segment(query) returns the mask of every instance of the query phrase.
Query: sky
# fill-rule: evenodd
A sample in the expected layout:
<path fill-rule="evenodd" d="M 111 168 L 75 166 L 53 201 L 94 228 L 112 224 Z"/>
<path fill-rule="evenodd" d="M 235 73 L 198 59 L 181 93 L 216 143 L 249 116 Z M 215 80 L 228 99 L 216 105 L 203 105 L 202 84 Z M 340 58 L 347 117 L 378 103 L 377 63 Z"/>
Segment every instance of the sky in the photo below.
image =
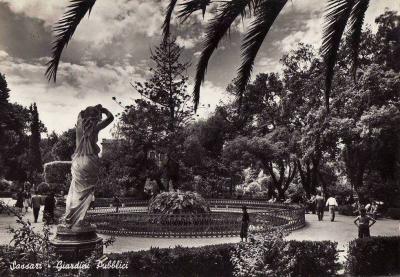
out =
<path fill-rule="evenodd" d="M 90 16 L 83 19 L 67 49 L 63 53 L 56 83 L 48 82 L 44 75 L 51 52 L 52 27 L 62 15 L 69 0 L 0 0 L 0 73 L 5 74 L 9 85 L 11 101 L 27 106 L 34 102 L 37 103 L 41 119 L 49 131 L 60 133 L 74 127 L 79 111 L 90 105 L 101 104 L 115 114 L 123 110 L 111 98 L 115 97 L 124 104 L 131 104 L 134 99 L 139 97 L 129 82 L 145 80 L 149 75 L 149 51 L 160 43 L 164 9 L 169 1 L 153 0 L 97 0 Z M 280 71 L 279 61 L 283 54 L 295 48 L 299 42 L 311 44 L 316 48 L 320 47 L 323 22 L 323 13 L 327 0 L 290 0 L 281 13 L 260 49 L 253 72 L 253 78 L 257 73 Z M 203 118 L 212 113 L 217 103 L 229 101 L 229 97 L 224 91 L 234 77 L 240 62 L 240 47 L 241 39 L 250 21 L 246 20 L 237 22 L 231 30 L 229 38 L 224 39 L 210 61 L 205 82 L 202 88 L 200 103 L 199 115 Z M 201 14 L 195 14 L 184 24 L 178 24 L 174 19 L 172 29 L 178 43 L 185 48 L 182 57 L 186 61 L 190 61 L 192 65 L 188 71 L 191 87 L 195 68 L 201 49 L 201 43 L 206 24 L 213 15 L 208 12 L 203 19 Z M 400 0 L 373 0 L 366 16 L 366 25 L 375 30 L 374 19 L 387 8 L 400 11 Z M 111 137 L 110 127 L 100 134 L 100 139 Z"/>

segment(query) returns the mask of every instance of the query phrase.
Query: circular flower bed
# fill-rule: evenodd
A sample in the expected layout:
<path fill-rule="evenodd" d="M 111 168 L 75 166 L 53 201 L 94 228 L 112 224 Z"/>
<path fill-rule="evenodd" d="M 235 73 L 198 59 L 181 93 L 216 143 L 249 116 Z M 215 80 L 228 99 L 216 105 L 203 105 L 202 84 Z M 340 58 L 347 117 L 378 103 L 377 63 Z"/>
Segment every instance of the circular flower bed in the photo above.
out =
<path fill-rule="evenodd" d="M 200 194 L 193 192 L 163 192 L 154 197 L 152 200 L 150 200 L 148 211 L 152 214 L 195 214 L 206 213 L 210 212 L 210 208 L 207 202 Z"/>

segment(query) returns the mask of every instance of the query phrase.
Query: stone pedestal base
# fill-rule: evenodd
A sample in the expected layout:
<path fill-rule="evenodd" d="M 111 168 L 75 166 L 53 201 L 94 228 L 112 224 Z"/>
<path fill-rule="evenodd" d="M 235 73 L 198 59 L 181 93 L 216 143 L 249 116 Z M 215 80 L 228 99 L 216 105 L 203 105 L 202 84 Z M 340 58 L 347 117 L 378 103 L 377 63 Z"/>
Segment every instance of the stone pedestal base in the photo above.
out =
<path fill-rule="evenodd" d="M 96 227 L 93 225 L 89 225 L 69 228 L 63 225 L 59 225 L 57 228 L 57 232 L 55 237 L 51 241 L 51 243 L 54 248 L 56 253 L 60 255 L 63 260 L 67 262 L 75 262 L 82 261 L 86 257 L 90 255 L 93 251 L 97 251 L 100 256 L 103 253 L 102 238 L 98 237 L 96 231 Z"/>

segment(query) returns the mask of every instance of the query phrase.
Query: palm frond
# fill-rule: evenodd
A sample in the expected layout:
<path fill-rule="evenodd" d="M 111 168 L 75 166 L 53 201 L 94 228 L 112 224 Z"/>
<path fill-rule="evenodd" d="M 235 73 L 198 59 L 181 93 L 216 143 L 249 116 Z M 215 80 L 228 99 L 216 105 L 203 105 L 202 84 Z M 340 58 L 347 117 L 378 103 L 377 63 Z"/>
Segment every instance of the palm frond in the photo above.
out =
<path fill-rule="evenodd" d="M 181 8 L 179 11 L 178 16 L 177 16 L 181 21 L 182 22 L 186 21 L 189 16 L 193 13 L 199 10 L 203 11 L 202 12 L 203 17 L 204 17 L 206 10 L 207 6 L 211 4 L 211 0 L 189 0 L 184 3 L 180 4 Z"/>
<path fill-rule="evenodd" d="M 351 12 L 349 22 L 350 28 L 349 26 L 349 31 L 351 43 L 352 59 L 353 59 L 352 72 L 354 80 L 356 82 L 356 72 L 358 65 L 359 48 L 361 40 L 362 28 L 364 22 L 365 14 L 369 6 L 369 0 L 357 0 Z"/>
<path fill-rule="evenodd" d="M 195 80 L 195 84 L 193 93 L 194 105 L 196 111 L 199 103 L 200 93 L 200 89 L 201 85 L 204 81 L 205 74 L 207 69 L 209 59 L 217 47 L 220 41 L 228 31 L 230 27 L 234 21 L 237 17 L 244 14 L 246 7 L 249 3 L 249 0 L 231 0 L 223 4 L 219 12 L 210 22 L 207 27 L 206 34 L 203 44 L 203 48 L 197 67 Z"/>
<path fill-rule="evenodd" d="M 280 13 L 287 2 L 287 0 L 263 0 L 257 7 L 254 14 L 255 18 L 252 22 L 249 29 L 244 38 L 242 46 L 242 62 L 235 80 L 235 84 L 239 93 L 239 102 L 241 101 L 242 95 L 249 81 L 253 67 L 254 62 L 258 52 L 263 42 L 275 20 Z"/>
<path fill-rule="evenodd" d="M 177 0 L 170 0 L 169 5 L 168 5 L 165 17 L 164 22 L 162 26 L 163 36 L 165 42 L 170 34 L 170 25 L 172 14 L 174 10 L 177 3 Z"/>
<path fill-rule="evenodd" d="M 96 0 L 70 0 L 70 4 L 67 9 L 63 16 L 56 24 L 53 29 L 55 34 L 55 38 L 52 44 L 52 58 L 46 65 L 48 66 L 45 74 L 49 81 L 52 79 L 56 82 L 56 77 L 59 63 L 63 49 L 67 46 L 82 18 L 88 13 L 90 13 Z"/>
<path fill-rule="evenodd" d="M 339 50 L 340 42 L 342 37 L 355 1 L 356 0 L 329 0 L 327 6 L 325 19 L 325 23 L 323 32 L 322 53 L 326 65 L 325 94 L 326 107 L 329 112 L 329 99 L 332 83 L 334 72 L 334 67 L 336 63 L 338 50 Z"/>

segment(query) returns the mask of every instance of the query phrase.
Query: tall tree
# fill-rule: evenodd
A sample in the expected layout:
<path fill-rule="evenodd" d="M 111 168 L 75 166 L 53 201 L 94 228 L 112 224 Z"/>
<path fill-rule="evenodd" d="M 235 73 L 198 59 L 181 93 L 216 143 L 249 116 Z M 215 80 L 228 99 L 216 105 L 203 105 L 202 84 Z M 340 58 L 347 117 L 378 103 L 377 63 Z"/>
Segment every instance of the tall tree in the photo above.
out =
<path fill-rule="evenodd" d="M 150 103 L 159 107 L 161 111 L 164 111 L 168 121 L 167 132 L 171 134 L 186 124 L 192 115 L 189 102 L 190 98 L 187 92 L 187 83 L 188 79 L 186 71 L 190 63 L 181 61 L 182 48 L 176 42 L 174 38 L 168 38 L 152 51 L 150 58 L 154 65 L 150 69 L 152 75 L 148 81 L 144 82 L 135 82 L 133 86 L 143 98 L 150 100 Z"/>
<path fill-rule="evenodd" d="M 15 104 L 9 103 L 9 95 L 10 89 L 9 89 L 4 75 L 0 73 L 0 175 L 1 175 L 10 180 L 19 180 L 24 181 L 26 178 L 25 165 L 26 161 L 27 143 L 27 138 L 25 134 L 29 125 L 29 110 L 19 105 Z"/>
<path fill-rule="evenodd" d="M 186 70 L 189 65 L 187 62 L 181 62 L 181 58 L 182 48 L 178 46 L 173 38 L 168 38 L 152 51 L 150 58 L 152 62 L 152 67 L 150 68 L 151 76 L 146 82 L 136 82 L 132 84 L 142 99 L 137 99 L 134 105 L 127 106 L 121 117 L 121 126 L 122 134 L 130 141 L 134 141 L 143 145 L 145 151 L 155 150 L 166 154 L 166 162 L 165 167 L 167 178 L 175 183 L 179 180 L 179 167 L 182 151 L 182 136 L 183 128 L 189 123 L 193 116 L 193 113 L 190 102 L 190 96 L 187 92 L 187 79 Z"/>
<path fill-rule="evenodd" d="M 29 153 L 30 171 L 30 177 L 33 178 L 35 174 L 41 174 L 43 170 L 42 160 L 41 153 L 40 144 L 41 140 L 39 115 L 36 103 L 33 103 L 30 107 L 31 118 L 30 127 L 31 137 L 30 135 Z"/>

